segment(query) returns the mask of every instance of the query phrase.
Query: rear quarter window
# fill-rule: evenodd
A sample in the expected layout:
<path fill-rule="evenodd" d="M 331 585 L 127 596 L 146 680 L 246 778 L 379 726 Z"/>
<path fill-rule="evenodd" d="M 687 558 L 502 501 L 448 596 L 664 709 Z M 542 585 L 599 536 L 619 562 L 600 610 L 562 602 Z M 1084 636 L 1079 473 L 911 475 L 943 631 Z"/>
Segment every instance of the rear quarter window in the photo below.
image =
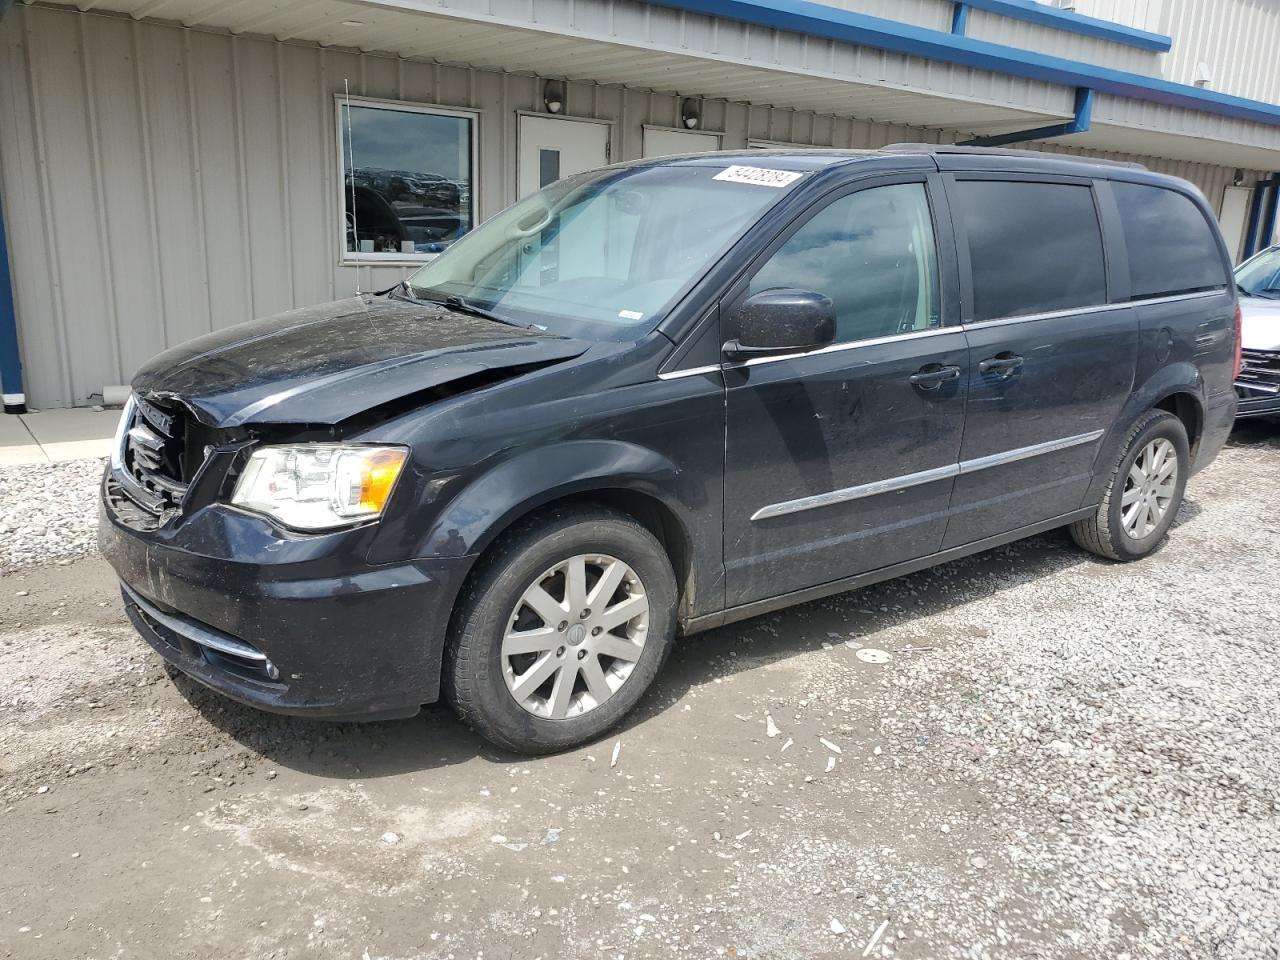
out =
<path fill-rule="evenodd" d="M 1216 236 L 1200 208 L 1186 195 L 1162 187 L 1112 181 L 1111 187 L 1120 211 L 1130 273 L 1132 299 L 1177 295 L 1226 287 L 1228 279 Z"/>
<path fill-rule="evenodd" d="M 1106 273 L 1101 231 L 1091 187 L 1083 185 L 1022 181 L 963 180 L 956 182 L 957 214 L 969 248 L 973 288 L 972 320 L 979 321 L 1094 306 L 1106 303 Z"/>

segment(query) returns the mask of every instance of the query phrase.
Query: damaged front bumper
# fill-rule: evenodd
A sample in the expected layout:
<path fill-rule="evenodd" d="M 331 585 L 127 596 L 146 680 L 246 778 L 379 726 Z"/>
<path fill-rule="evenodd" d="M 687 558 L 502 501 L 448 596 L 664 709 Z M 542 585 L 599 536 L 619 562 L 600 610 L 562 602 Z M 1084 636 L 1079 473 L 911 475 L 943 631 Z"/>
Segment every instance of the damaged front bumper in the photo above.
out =
<path fill-rule="evenodd" d="M 131 528 L 112 508 L 104 487 L 99 526 L 100 548 L 121 579 L 126 612 L 145 640 L 179 670 L 231 699 L 268 711 L 333 719 L 375 719 L 410 716 L 438 697 L 442 653 L 452 605 L 473 559 L 423 560 L 373 566 L 366 562 L 374 526 L 308 536 L 285 533 L 263 519 L 220 505 L 208 506 L 174 524 L 148 531 Z"/>

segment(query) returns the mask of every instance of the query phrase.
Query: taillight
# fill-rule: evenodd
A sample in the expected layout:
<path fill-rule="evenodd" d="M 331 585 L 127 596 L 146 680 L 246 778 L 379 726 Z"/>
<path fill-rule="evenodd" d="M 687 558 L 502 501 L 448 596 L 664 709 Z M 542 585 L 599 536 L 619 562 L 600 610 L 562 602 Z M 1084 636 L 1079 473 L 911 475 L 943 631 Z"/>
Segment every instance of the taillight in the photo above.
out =
<path fill-rule="evenodd" d="M 1233 380 L 1238 378 L 1241 372 L 1243 364 L 1242 359 L 1243 336 L 1242 323 L 1243 323 L 1241 306 L 1237 303 L 1234 316 L 1235 327 L 1234 358 L 1234 367 Z"/>

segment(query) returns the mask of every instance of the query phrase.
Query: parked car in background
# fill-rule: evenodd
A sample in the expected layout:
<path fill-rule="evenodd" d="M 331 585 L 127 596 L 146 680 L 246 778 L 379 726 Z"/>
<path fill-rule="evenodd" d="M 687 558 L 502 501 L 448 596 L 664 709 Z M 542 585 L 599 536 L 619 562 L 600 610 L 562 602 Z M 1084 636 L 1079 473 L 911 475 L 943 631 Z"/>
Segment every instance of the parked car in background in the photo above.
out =
<path fill-rule="evenodd" d="M 1174 523 L 1189 476 L 1215 458 L 1235 421 L 1240 319 L 1227 251 L 1206 201 L 1190 183 L 1130 166 L 1025 153 L 907 145 L 872 153 L 811 150 L 699 154 L 619 165 L 560 180 L 489 220 L 396 288 L 216 332 L 162 354 L 139 370 L 102 486 L 100 545 L 121 578 L 126 611 L 145 640 L 183 672 L 232 698 L 273 711 L 347 718 L 410 716 L 443 693 L 475 729 L 501 747 L 538 754 L 599 737 L 632 709 L 657 675 L 676 637 L 903 574 L 1061 526 L 1088 551 L 1121 562 L 1148 556 Z"/>
<path fill-rule="evenodd" d="M 1280 246 L 1271 246 L 1236 267 L 1235 276 L 1242 313 L 1242 368 L 1236 382 L 1236 389 L 1240 400 L 1238 416 L 1280 418 Z"/>

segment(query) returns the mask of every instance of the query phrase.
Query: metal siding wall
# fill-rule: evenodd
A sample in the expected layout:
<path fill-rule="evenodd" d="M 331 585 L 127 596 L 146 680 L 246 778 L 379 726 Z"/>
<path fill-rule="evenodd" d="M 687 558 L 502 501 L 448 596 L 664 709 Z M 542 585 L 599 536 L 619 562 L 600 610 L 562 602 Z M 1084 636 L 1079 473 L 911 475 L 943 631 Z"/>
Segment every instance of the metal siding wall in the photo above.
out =
<path fill-rule="evenodd" d="M 853 12 L 890 19 L 927 28 L 949 32 L 951 28 L 953 3 L 949 0 L 815 0 L 820 3 Z"/>
<path fill-rule="evenodd" d="M 1164 78 L 1191 85 L 1199 62 L 1205 61 L 1214 73 L 1211 89 L 1273 103 L 1280 101 L 1280 58 L 1275 54 L 1280 47 L 1280 4 L 1273 0 L 1078 0 L 1076 7 L 1080 13 L 1170 35 L 1173 39 L 1173 49 L 1161 59 Z"/>
<path fill-rule="evenodd" d="M 970 9 L 966 34 L 974 38 L 1047 54 L 1150 75 L 1160 75 L 1160 54 L 978 10 Z M 816 0 L 824 5 L 946 32 L 951 30 L 953 0 Z M 1096 13 L 1077 4 L 1078 11 L 1102 19 L 1156 30 L 1112 13 Z M 1118 0 L 1121 5 L 1128 6 L 1130 0 Z M 1102 0 L 1113 6 L 1117 0 Z M 1161 0 L 1147 0 L 1158 5 Z"/>
<path fill-rule="evenodd" d="M 1182 0 L 1170 4 L 1168 30 L 1174 38 L 1173 50 L 1167 55 L 1166 74 L 1169 79 L 1192 84 L 1198 63 L 1205 61 L 1213 73 L 1212 89 L 1274 103 L 1280 100 L 1280 6 L 1273 0 Z"/>
<path fill-rule="evenodd" d="M 201 333 L 293 307 L 349 295 L 355 290 L 358 269 L 340 266 L 334 97 L 348 78 L 352 94 L 480 109 L 477 206 L 483 219 L 514 201 L 517 110 L 541 110 L 543 78 L 477 70 L 20 5 L 0 25 L 0 182 L 6 204 L 28 396 L 35 407 L 83 403 L 107 384 L 124 382 L 151 354 Z M 742 148 L 750 138 L 823 146 L 873 148 L 900 141 L 952 142 L 968 134 L 709 99 L 702 103 L 703 129 L 723 131 L 725 148 Z M 585 83 L 567 84 L 565 114 L 611 120 L 612 160 L 639 158 L 645 124 L 678 125 L 679 96 Z M 1216 207 L 1232 172 L 1226 168 L 1144 161 L 1187 178 L 1201 186 Z M 408 273 L 404 267 L 359 267 L 362 289 L 382 289 Z"/>
<path fill-rule="evenodd" d="M 1160 54 L 1066 31 L 1005 17 L 982 10 L 970 9 L 967 35 L 973 38 L 1068 59 L 1151 76 L 1160 76 Z"/>

